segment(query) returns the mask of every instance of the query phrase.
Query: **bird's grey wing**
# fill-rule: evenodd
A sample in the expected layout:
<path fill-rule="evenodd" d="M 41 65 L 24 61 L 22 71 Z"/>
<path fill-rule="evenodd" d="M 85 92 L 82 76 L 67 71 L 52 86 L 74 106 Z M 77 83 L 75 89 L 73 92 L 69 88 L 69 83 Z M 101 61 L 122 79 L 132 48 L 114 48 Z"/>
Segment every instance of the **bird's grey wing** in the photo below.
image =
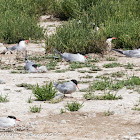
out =
<path fill-rule="evenodd" d="M 131 57 L 135 57 L 139 56 L 140 58 L 140 50 L 134 49 L 136 50 L 132 50 L 124 51 L 124 54 Z"/>
<path fill-rule="evenodd" d="M 0 119 L 0 124 L 5 123 L 7 123 L 8 119 L 7 121 L 7 118 L 3 117 L 1 118 Z"/>
<path fill-rule="evenodd" d="M 64 59 L 71 62 L 76 61 L 80 60 L 79 59 L 79 55 L 78 54 L 64 53 L 62 55 Z"/>
<path fill-rule="evenodd" d="M 19 46 L 17 45 L 15 45 L 11 47 L 8 49 L 11 51 L 17 50 Z"/>

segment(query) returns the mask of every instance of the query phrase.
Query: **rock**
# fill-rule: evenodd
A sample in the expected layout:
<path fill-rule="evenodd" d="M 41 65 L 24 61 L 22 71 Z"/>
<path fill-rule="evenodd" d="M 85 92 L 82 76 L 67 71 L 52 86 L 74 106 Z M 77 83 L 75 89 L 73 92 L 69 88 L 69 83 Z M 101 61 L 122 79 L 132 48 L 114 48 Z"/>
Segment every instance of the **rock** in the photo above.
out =
<path fill-rule="evenodd" d="M 5 82 L 1 80 L 0 79 L 0 84 L 5 84 Z"/>
<path fill-rule="evenodd" d="M 66 120 L 61 120 L 62 125 L 63 124 L 66 124 Z"/>
<path fill-rule="evenodd" d="M 130 137 L 128 136 L 123 136 L 122 138 L 125 140 L 130 140 Z"/>
<path fill-rule="evenodd" d="M 64 98 L 64 94 L 62 93 L 56 93 L 53 99 L 60 99 Z"/>
<path fill-rule="evenodd" d="M 38 72 L 41 73 L 46 73 L 47 71 L 47 70 L 46 66 L 41 66 L 38 68 Z"/>

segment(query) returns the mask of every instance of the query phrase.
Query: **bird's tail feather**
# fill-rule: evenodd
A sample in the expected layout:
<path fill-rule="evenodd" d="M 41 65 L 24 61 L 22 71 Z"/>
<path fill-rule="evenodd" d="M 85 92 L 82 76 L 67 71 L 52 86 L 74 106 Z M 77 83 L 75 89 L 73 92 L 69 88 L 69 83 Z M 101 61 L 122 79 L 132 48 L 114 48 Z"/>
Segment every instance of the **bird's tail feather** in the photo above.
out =
<path fill-rule="evenodd" d="M 121 51 L 116 49 L 112 49 L 112 50 L 117 52 L 123 54 L 123 51 Z"/>
<path fill-rule="evenodd" d="M 53 49 L 55 52 L 57 54 L 61 56 L 61 52 L 57 51 L 59 50 Z"/>
<path fill-rule="evenodd" d="M 54 82 L 54 86 L 57 87 L 58 84 Z"/>

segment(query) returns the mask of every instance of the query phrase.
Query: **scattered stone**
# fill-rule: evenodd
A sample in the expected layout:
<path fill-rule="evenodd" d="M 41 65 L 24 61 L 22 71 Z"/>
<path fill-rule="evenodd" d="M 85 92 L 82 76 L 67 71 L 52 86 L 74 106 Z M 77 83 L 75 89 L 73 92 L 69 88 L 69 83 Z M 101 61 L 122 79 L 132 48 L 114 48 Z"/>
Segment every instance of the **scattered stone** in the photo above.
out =
<path fill-rule="evenodd" d="M 130 137 L 128 136 L 123 136 L 123 139 L 126 140 L 130 140 Z"/>
<path fill-rule="evenodd" d="M 64 94 L 62 93 L 56 93 L 53 99 L 60 99 L 64 98 Z"/>
<path fill-rule="evenodd" d="M 5 84 L 5 82 L 1 80 L 0 79 L 0 84 Z"/>
<path fill-rule="evenodd" d="M 38 72 L 41 73 L 46 73 L 47 71 L 47 70 L 46 66 L 41 66 L 38 68 Z"/>
<path fill-rule="evenodd" d="M 66 124 L 66 120 L 61 120 L 62 125 L 63 124 Z"/>

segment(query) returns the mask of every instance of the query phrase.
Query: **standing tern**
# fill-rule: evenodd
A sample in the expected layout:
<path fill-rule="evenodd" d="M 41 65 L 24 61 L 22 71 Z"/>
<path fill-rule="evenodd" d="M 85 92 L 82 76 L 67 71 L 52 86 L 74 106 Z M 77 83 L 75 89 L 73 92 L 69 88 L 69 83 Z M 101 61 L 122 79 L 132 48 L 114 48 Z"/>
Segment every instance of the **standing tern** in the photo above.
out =
<path fill-rule="evenodd" d="M 85 63 L 86 61 L 87 56 L 82 55 L 78 53 L 77 54 L 67 53 L 63 53 L 63 54 L 58 51 L 59 50 L 54 49 L 54 51 L 67 61 L 72 62 L 78 62 Z"/>
<path fill-rule="evenodd" d="M 4 128 L 9 127 L 13 127 L 17 125 L 17 121 L 21 121 L 19 120 L 14 116 L 9 116 L 7 117 L 0 117 L 0 127 Z"/>
<path fill-rule="evenodd" d="M 111 41 L 117 38 L 115 37 L 107 37 L 107 38 L 106 42 L 108 46 L 107 49 L 109 53 L 112 49 L 112 46 Z"/>
<path fill-rule="evenodd" d="M 78 84 L 77 80 L 71 80 L 71 81 L 60 84 L 58 84 L 54 83 L 54 85 L 57 90 L 65 95 L 66 94 L 71 94 L 71 93 L 76 91 L 76 87 L 79 88 L 77 84 Z"/>
<path fill-rule="evenodd" d="M 121 51 L 116 49 L 112 49 L 112 50 L 124 55 L 128 57 L 135 57 L 140 58 L 140 49 L 129 50 Z"/>
<path fill-rule="evenodd" d="M 26 43 L 28 43 L 30 41 L 28 40 L 21 39 L 21 41 L 20 39 L 18 44 L 8 48 L 9 47 L 6 47 L 8 51 L 13 52 L 11 51 L 15 51 L 24 52 L 22 51 L 26 52 Z"/>

